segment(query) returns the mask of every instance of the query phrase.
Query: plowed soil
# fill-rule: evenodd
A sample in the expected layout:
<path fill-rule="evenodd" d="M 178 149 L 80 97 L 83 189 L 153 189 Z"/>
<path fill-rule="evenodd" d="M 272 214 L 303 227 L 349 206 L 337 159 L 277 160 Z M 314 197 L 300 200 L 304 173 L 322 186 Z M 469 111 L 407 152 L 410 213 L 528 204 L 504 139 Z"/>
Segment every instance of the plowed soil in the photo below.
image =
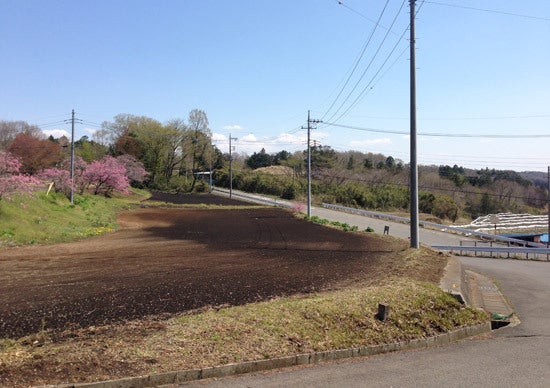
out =
<path fill-rule="evenodd" d="M 291 212 L 279 209 L 222 208 L 210 209 L 145 207 L 121 214 L 118 221 L 121 227 L 117 232 L 84 241 L 46 246 L 19 247 L 0 250 L 0 337 L 16 338 L 45 329 L 56 331 L 122 321 L 158 314 L 183 312 L 207 306 L 243 304 L 279 296 L 330 288 L 346 282 L 375 276 L 382 266 L 379 259 L 384 253 L 405 248 L 407 243 L 389 242 L 363 234 L 345 232 L 328 228 L 296 218 Z M 210 195 L 194 196 L 157 196 L 152 199 L 184 203 L 240 204 L 236 201 Z"/>

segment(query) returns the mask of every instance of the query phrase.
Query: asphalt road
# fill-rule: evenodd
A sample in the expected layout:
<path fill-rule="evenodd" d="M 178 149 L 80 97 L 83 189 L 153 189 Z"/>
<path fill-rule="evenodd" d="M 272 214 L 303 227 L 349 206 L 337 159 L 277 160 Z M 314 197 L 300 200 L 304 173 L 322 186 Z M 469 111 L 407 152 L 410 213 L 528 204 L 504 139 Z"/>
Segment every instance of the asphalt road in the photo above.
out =
<path fill-rule="evenodd" d="M 510 387 L 515 386 L 550 387 L 550 310 L 547 305 L 550 298 L 550 262 L 544 262 L 472 258 L 460 258 L 465 267 L 495 279 L 514 307 L 521 321 L 520 325 L 500 329 L 484 337 L 465 340 L 448 346 L 412 351 L 401 352 L 287 370 L 232 377 L 218 380 L 192 382 L 186 386 L 231 387 L 409 387 L 417 386 L 430 387 Z M 359 216 L 325 213 L 326 209 L 314 209 L 311 214 L 330 219 L 337 219 L 364 228 L 362 222 L 378 231 L 386 222 L 368 218 L 363 220 L 353 218 Z M 450 243 L 455 236 L 423 230 L 420 239 L 422 243 L 432 244 L 432 239 L 438 243 Z M 390 233 L 402 237 L 408 236 L 408 225 L 390 224 Z"/>
<path fill-rule="evenodd" d="M 369 227 L 373 228 L 376 233 L 383 233 L 385 225 L 389 227 L 389 235 L 407 239 L 410 237 L 410 225 L 401 223 L 392 222 L 384 220 L 336 211 L 320 207 L 313 207 L 311 211 L 311 215 L 332 220 L 337 220 L 341 222 L 345 222 L 351 225 L 357 225 L 361 231 Z M 459 245 L 460 241 L 471 240 L 463 236 L 450 234 L 429 229 L 419 228 L 419 239 L 422 244 L 429 245 Z"/>

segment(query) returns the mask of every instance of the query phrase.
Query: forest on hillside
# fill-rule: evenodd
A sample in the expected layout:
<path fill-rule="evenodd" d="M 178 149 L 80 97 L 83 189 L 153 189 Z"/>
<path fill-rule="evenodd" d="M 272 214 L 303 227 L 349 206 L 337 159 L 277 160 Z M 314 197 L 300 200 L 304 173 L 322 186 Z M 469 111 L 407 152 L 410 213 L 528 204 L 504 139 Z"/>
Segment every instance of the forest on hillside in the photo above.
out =
<path fill-rule="evenodd" d="M 110 171 L 133 185 L 150 189 L 182 193 L 208 190 L 208 181 L 203 178 L 205 172 L 210 172 L 216 185 L 229 188 L 231 166 L 233 188 L 251 192 L 267 194 L 291 200 L 305 201 L 307 189 L 307 151 L 268 153 L 263 149 L 250 155 L 224 153 L 213 144 L 207 116 L 204 111 L 196 109 L 189 112 L 188 119 L 177 119 L 162 123 L 149 117 L 121 114 L 104 123 L 91 139 L 85 136 L 74 142 L 77 171 L 91 178 L 82 182 L 81 190 L 93 188 L 96 194 L 111 195 L 120 185 L 104 186 L 106 166 L 112 166 Z M 454 221 L 459 218 L 475 218 L 480 215 L 502 212 L 541 214 L 546 211 L 547 187 L 543 173 L 521 173 L 486 168 L 478 170 L 466 169 L 449 161 L 449 165 L 431 166 L 419 166 L 419 207 L 421 212 L 432 217 Z M 315 145 L 311 149 L 312 194 L 314 203 L 326 202 L 367 209 L 398 212 L 409 211 L 409 168 L 406 163 L 391 156 L 354 151 L 338 152 L 329 146 Z M 17 176 L 21 179 L 27 176 L 58 182 L 64 177 L 63 183 L 55 184 L 55 189 L 66 193 L 70 151 L 70 140 L 64 137 L 58 139 L 46 138 L 39 127 L 20 121 L 14 122 L 0 121 L 0 151 L 6 160 L 17 160 Z M 13 182 L 14 172 L 0 167 L 0 181 Z"/>
<path fill-rule="evenodd" d="M 541 213 L 545 211 L 547 200 L 547 189 L 544 185 L 538 184 L 514 171 L 489 169 L 472 170 L 455 165 L 419 166 L 419 207 L 421 212 L 453 221 L 460 217 L 475 218 L 480 215 L 502 212 L 529 213 Z M 409 209 L 409 168 L 407 164 L 391 156 L 353 151 L 338 152 L 327 146 L 314 146 L 311 150 L 312 194 L 315 201 L 341 204 L 346 206 L 387 211 L 403 211 Z M 306 191 L 306 152 L 298 152 L 291 154 L 285 151 L 269 155 L 264 150 L 242 159 L 240 168 L 234 174 L 233 187 L 247 191 L 267 193 L 289 199 L 303 199 Z M 227 184 L 227 177 L 218 175 L 222 184 Z"/>

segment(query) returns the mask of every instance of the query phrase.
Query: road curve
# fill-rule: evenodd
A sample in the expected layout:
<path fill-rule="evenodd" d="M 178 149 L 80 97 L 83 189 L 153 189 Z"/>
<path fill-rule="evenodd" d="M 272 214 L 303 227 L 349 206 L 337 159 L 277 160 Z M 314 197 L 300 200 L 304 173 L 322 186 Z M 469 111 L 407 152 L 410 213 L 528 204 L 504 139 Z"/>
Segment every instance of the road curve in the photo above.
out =
<path fill-rule="evenodd" d="M 463 387 L 467 386 L 500 387 L 516 386 L 545 387 L 550 386 L 550 313 L 548 306 L 550 298 L 550 263 L 543 262 L 462 257 L 461 262 L 466 267 L 496 280 L 504 294 L 510 299 L 521 321 L 520 325 L 500 329 L 486 336 L 462 341 L 448 346 L 388 354 L 359 359 L 353 359 L 327 364 L 241 376 L 236 376 L 218 380 L 191 382 L 183 386 L 234 387 L 286 387 L 290 386 L 311 387 L 403 387 L 416 386 L 439 387 Z M 357 216 L 328 213 L 323 209 L 314 209 L 313 214 L 358 225 L 359 222 L 373 224 L 379 220 L 348 218 Z M 443 243 L 457 237 L 437 232 L 423 231 L 422 242 L 430 244 L 433 239 Z M 407 234 L 406 225 L 391 224 L 390 231 L 395 235 Z"/>

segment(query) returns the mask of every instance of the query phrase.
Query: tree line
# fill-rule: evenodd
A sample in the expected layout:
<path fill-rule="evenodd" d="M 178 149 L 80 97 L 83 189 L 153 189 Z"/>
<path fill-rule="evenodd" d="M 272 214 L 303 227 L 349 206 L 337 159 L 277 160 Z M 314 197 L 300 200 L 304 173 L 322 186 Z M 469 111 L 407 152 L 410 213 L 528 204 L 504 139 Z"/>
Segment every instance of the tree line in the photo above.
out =
<path fill-rule="evenodd" d="M 176 119 L 163 123 L 150 117 L 125 114 L 116 115 L 112 121 L 105 121 L 91 139 L 85 136 L 75 142 L 75 174 L 74 191 L 108 195 L 125 191 L 131 186 L 179 192 L 204 191 L 208 185 L 199 178 L 199 172 L 211 171 L 217 186 L 229 187 L 229 155 L 222 152 L 212 143 L 212 134 L 206 113 L 198 108 L 189 112 L 187 119 Z M 458 166 L 437 166 L 419 166 L 419 207 L 422 212 L 436 217 L 454 220 L 461 216 L 470 217 L 502 211 L 537 213 L 545 210 L 546 190 L 515 172 L 490 169 L 473 170 Z M 399 159 L 386 155 L 354 151 L 338 152 L 329 146 L 316 144 L 311 149 L 311 172 L 314 201 L 335 203 L 362 208 L 392 211 L 408 211 L 409 201 L 408 181 L 409 175 L 408 165 Z M 17 189 L 24 191 L 39 181 L 53 182 L 55 189 L 66 193 L 70 188 L 68 177 L 69 139 L 46 138 L 39 127 L 22 122 L 0 121 L 0 184 L 5 192 Z M 287 199 L 306 200 L 307 155 L 306 151 L 268 153 L 263 149 L 250 155 L 233 155 L 233 188 L 267 194 Z"/>
<path fill-rule="evenodd" d="M 197 185 L 198 180 L 196 172 L 222 168 L 222 154 L 212 143 L 208 119 L 204 111 L 196 109 L 190 112 L 187 120 L 176 119 L 163 124 L 152 118 L 127 114 L 119 114 L 111 121 L 105 121 L 91 139 L 85 136 L 74 142 L 75 152 L 73 186 L 70 182 L 70 141 L 65 137 L 54 139 L 51 135 L 48 139 L 37 126 L 21 121 L 0 121 L 0 195 L 6 196 L 11 192 L 26 192 L 44 182 L 53 183 L 54 190 L 67 193 L 72 189 L 79 193 L 89 192 L 108 196 L 116 192 L 125 193 L 131 185 L 156 189 L 167 189 L 174 188 L 180 191 L 193 191 L 204 185 Z"/>

